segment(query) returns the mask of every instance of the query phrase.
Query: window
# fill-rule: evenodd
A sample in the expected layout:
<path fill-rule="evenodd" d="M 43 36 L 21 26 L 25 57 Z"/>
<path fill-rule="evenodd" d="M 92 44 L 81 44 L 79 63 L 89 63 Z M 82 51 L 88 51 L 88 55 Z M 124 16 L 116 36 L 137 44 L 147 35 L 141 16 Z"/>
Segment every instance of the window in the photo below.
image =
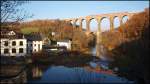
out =
<path fill-rule="evenodd" d="M 23 53 L 23 48 L 19 48 L 19 53 Z"/>
<path fill-rule="evenodd" d="M 5 41 L 4 45 L 7 46 L 8 46 L 8 41 Z"/>
<path fill-rule="evenodd" d="M 9 53 L 9 49 L 4 49 L 4 54 L 8 54 Z"/>
<path fill-rule="evenodd" d="M 36 46 L 36 44 L 33 45 Z"/>
<path fill-rule="evenodd" d="M 16 53 L 16 49 L 14 47 L 12 50 L 12 53 Z"/>
<path fill-rule="evenodd" d="M 16 44 L 16 42 L 14 40 L 12 43 L 12 46 L 15 46 Z"/>
<path fill-rule="evenodd" d="M 32 44 L 29 45 L 32 47 Z"/>
<path fill-rule="evenodd" d="M 36 52 L 36 49 L 34 49 L 34 52 Z"/>
<path fill-rule="evenodd" d="M 23 46 L 23 41 L 20 41 L 20 46 Z"/>

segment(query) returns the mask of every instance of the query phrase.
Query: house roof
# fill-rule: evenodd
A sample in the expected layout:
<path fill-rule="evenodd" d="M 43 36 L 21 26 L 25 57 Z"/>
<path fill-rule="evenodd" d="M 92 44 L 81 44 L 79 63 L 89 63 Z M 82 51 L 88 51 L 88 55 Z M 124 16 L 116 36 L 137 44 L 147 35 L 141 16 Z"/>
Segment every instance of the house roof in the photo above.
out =
<path fill-rule="evenodd" d="M 4 28 L 1 28 L 1 32 L 0 30 L 1 34 L 1 35 L 5 35 L 12 31 L 12 30 Z M 13 30 L 13 32 L 14 32 L 14 31 Z"/>
<path fill-rule="evenodd" d="M 29 41 L 42 41 L 42 35 L 41 37 L 40 33 L 32 33 L 28 35 L 25 35 L 25 38 Z"/>
<path fill-rule="evenodd" d="M 18 33 L 12 30 L 4 29 L 3 28 L 0 32 L 1 34 L 1 38 L 5 38 L 16 39 L 22 39 L 23 38 L 23 34 L 22 33 Z"/>

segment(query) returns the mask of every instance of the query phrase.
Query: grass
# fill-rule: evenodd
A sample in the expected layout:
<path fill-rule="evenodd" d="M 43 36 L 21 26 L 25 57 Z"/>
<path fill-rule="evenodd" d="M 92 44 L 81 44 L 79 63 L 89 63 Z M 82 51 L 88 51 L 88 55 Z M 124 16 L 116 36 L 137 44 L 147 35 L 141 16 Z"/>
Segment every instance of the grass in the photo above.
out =
<path fill-rule="evenodd" d="M 38 28 L 34 28 L 28 27 L 30 28 L 22 28 L 21 31 L 23 34 L 29 34 L 33 32 L 39 32 L 39 29 Z"/>

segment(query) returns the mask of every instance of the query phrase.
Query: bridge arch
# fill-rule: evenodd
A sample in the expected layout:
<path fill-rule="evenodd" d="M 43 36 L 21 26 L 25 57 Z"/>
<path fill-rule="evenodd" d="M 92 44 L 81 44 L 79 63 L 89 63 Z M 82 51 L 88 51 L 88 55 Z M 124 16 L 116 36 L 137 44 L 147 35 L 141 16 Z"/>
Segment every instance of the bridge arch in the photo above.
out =
<path fill-rule="evenodd" d="M 70 25 L 74 26 L 73 25 L 73 20 L 69 20 Z"/>
<path fill-rule="evenodd" d="M 93 15 L 91 15 L 89 16 L 76 18 L 68 19 L 65 20 L 68 21 L 70 20 L 70 22 L 73 26 L 73 28 L 76 28 L 76 24 L 77 26 L 78 24 L 81 31 L 83 30 L 87 30 L 85 31 L 90 32 L 90 30 L 91 28 L 93 32 L 93 28 L 90 27 L 90 24 L 93 19 L 95 20 L 96 23 L 97 21 L 96 27 L 98 24 L 98 29 L 102 29 L 104 32 L 104 30 L 108 30 L 109 27 L 109 30 L 113 30 L 113 29 L 118 27 L 122 24 L 126 22 L 127 20 L 131 18 L 133 14 L 136 14 L 134 13 L 123 12 L 121 13 L 113 13 L 107 14 Z M 104 26 L 103 23 L 103 18 L 105 23 L 106 22 L 108 23 L 107 26 Z M 78 21 L 79 19 L 79 23 Z M 86 24 L 86 28 L 85 26 Z"/>
<path fill-rule="evenodd" d="M 86 31 L 86 26 L 87 22 L 86 24 L 86 19 L 84 18 L 83 17 L 80 21 L 81 30 Z"/>
<path fill-rule="evenodd" d="M 127 15 L 123 15 L 121 19 L 122 19 L 122 23 L 124 24 L 125 23 L 129 20 L 129 16 Z"/>
<path fill-rule="evenodd" d="M 122 19 L 118 16 L 114 16 L 113 19 L 113 27 L 114 29 L 119 27 L 120 25 L 120 19 Z"/>
<path fill-rule="evenodd" d="M 80 20 L 79 19 L 75 19 L 75 29 L 79 29 L 80 27 Z"/>
<path fill-rule="evenodd" d="M 100 27 L 102 32 L 110 29 L 110 25 L 111 21 L 110 22 L 110 17 L 102 17 L 100 20 Z"/>
<path fill-rule="evenodd" d="M 95 32 L 98 30 L 98 23 L 97 18 L 92 17 L 89 21 L 90 29 L 90 31 Z"/>

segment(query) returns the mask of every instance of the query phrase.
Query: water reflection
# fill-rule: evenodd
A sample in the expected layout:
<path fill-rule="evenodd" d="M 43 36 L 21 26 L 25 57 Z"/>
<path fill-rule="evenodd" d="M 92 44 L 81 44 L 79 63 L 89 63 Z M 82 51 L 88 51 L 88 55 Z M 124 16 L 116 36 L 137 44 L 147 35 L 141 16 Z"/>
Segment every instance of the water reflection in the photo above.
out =
<path fill-rule="evenodd" d="M 113 74 L 103 73 L 102 74 L 101 68 L 103 68 L 105 70 L 109 70 L 108 65 L 108 60 L 104 60 L 104 59 L 99 60 L 99 59 L 94 61 L 94 58 L 92 62 L 89 62 L 89 66 L 83 67 L 73 67 L 71 68 L 63 66 L 48 66 L 40 65 L 40 66 L 38 65 L 34 66 L 31 71 L 32 71 L 32 75 L 33 79 L 28 81 L 30 82 L 28 83 L 133 83 L 129 81 L 124 78 L 122 78 L 118 76 Z M 96 47 L 94 47 L 93 49 L 92 47 L 92 52 L 93 56 L 96 56 Z M 103 49 L 102 52 L 105 52 Z M 44 69 L 42 68 L 45 67 Z M 37 80 L 32 80 L 35 79 Z M 96 71 L 97 70 L 99 71 Z M 36 79 L 37 78 L 39 79 Z"/>
<path fill-rule="evenodd" d="M 106 55 L 107 51 L 106 49 L 103 45 L 96 45 L 89 50 L 91 50 L 91 54 L 94 56 L 96 56 L 96 52 L 99 52 L 100 54 L 100 56 L 98 56 L 101 60 L 102 61 L 108 61 L 108 62 L 113 60 L 108 56 Z M 95 49 L 97 48 L 95 47 L 100 46 L 100 49 L 98 50 Z"/>
<path fill-rule="evenodd" d="M 127 81 L 127 80 L 114 75 L 112 75 L 101 73 L 94 72 L 87 69 L 83 67 L 76 67 L 70 68 L 62 66 L 53 66 L 49 67 L 45 72 L 44 70 L 43 75 L 40 71 L 40 70 L 37 69 L 39 68 L 34 68 L 38 70 L 33 70 L 36 72 L 33 72 L 37 74 L 36 75 L 34 74 L 36 76 L 40 76 L 42 77 L 38 80 L 33 81 L 29 81 L 29 83 L 37 83 L 35 82 L 46 83 L 44 82 L 49 83 L 103 83 L 107 82 L 111 83 L 115 82 L 120 83 L 125 83 L 130 81 Z"/>
<path fill-rule="evenodd" d="M 95 46 L 91 48 L 91 53 L 93 56 L 97 56 L 96 55 L 97 52 L 101 54 L 97 57 L 104 58 L 105 58 L 106 52 L 106 50 L 103 45 L 97 45 L 99 44 L 95 45 Z M 97 49 L 98 49 L 100 50 L 96 50 L 96 49 L 96 47 L 100 47 L 98 48 Z"/>
<path fill-rule="evenodd" d="M 37 66 L 35 66 L 32 70 L 32 77 L 35 78 L 40 78 L 41 77 L 43 73 L 42 69 L 41 69 Z"/>
<path fill-rule="evenodd" d="M 96 56 L 96 47 L 92 47 L 94 48 L 91 48 L 91 52 L 93 56 Z"/>

